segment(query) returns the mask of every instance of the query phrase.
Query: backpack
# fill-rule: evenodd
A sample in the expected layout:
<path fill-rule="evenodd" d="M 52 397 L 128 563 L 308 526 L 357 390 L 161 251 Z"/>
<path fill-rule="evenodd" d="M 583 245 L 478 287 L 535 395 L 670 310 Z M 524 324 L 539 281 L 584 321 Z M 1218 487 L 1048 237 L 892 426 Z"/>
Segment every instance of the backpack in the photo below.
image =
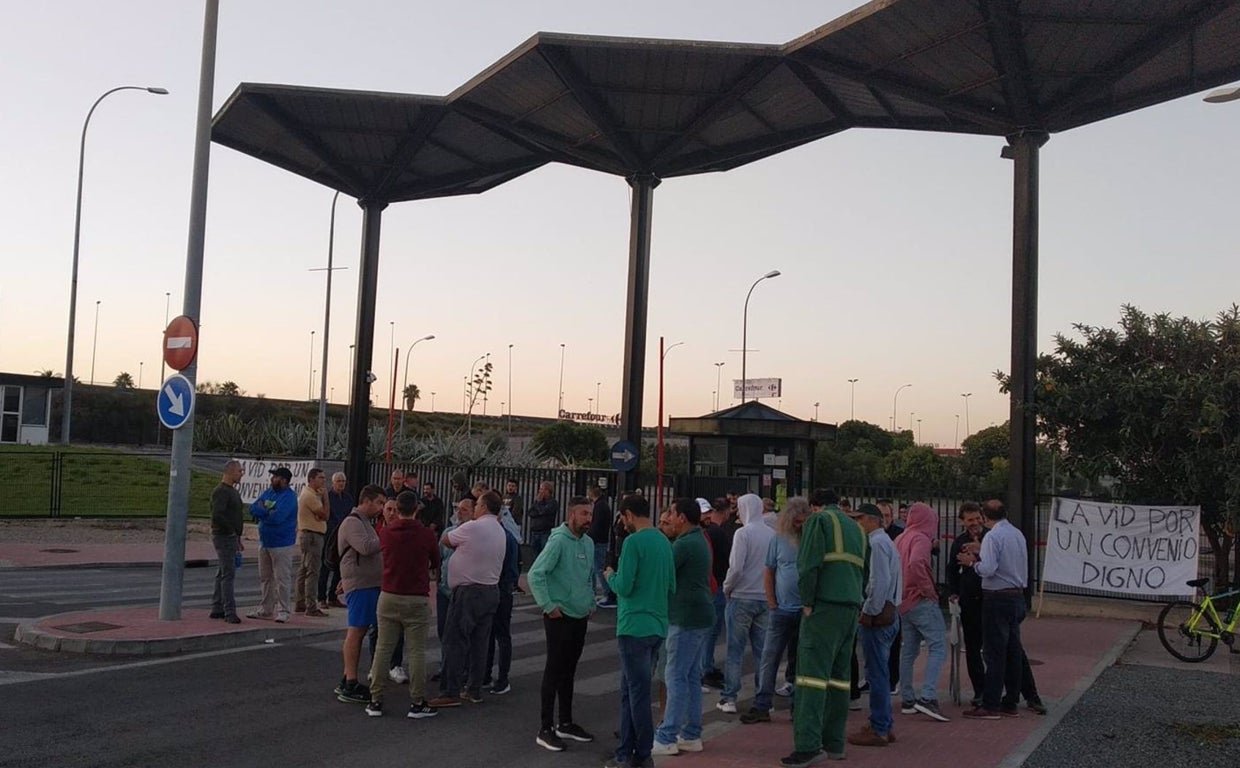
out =
<path fill-rule="evenodd" d="M 339 570 L 341 560 L 344 553 L 341 551 L 339 541 L 339 531 L 344 521 L 343 520 L 333 528 L 332 528 L 328 535 L 324 560 L 325 564 L 333 570 Z"/>

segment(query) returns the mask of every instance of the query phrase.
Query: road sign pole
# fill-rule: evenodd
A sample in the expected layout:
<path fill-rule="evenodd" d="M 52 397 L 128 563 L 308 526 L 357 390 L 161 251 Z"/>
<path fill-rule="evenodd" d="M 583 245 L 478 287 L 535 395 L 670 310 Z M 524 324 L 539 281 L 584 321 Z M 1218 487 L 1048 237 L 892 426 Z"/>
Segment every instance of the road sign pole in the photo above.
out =
<path fill-rule="evenodd" d="M 206 0 L 198 97 L 186 263 L 183 313 L 197 324 L 200 314 L 211 125 L 219 0 Z M 173 431 L 165 542 L 165 549 L 160 592 L 159 619 L 163 621 L 181 620 L 181 614 L 193 437 L 193 416 L 191 412 L 183 428 Z M 196 361 L 182 371 L 192 388 L 196 380 Z"/>

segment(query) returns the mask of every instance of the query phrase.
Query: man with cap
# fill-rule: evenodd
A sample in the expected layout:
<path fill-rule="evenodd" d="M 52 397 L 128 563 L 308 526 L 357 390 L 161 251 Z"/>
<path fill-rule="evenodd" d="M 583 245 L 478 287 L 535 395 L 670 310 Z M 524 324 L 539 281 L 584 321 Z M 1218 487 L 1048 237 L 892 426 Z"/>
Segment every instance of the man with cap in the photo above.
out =
<path fill-rule="evenodd" d="M 247 615 L 251 618 L 270 619 L 283 623 L 289 619 L 293 553 L 296 547 L 298 502 L 297 495 L 290 489 L 292 474 L 286 466 L 270 470 L 270 487 L 250 506 L 250 514 L 258 521 L 260 542 L 259 565 L 261 600 L 259 607 Z"/>
<path fill-rule="evenodd" d="M 867 561 L 868 573 L 864 602 L 861 609 L 858 633 L 864 654 L 866 679 L 870 684 L 870 715 L 868 724 L 848 737 L 848 743 L 855 745 L 883 747 L 894 741 L 888 659 L 893 641 L 899 630 L 899 608 L 902 592 L 902 575 L 900 559 L 893 543 L 883 527 L 883 512 L 875 505 L 866 503 L 859 506 L 853 516 L 867 535 L 869 546 Z"/>

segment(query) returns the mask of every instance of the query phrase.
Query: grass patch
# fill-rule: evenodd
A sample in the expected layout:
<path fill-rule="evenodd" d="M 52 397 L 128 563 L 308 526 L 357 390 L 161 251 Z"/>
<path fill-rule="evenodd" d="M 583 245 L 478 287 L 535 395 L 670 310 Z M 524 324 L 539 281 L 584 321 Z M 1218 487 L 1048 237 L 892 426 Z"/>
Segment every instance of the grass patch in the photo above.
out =
<path fill-rule="evenodd" d="M 1172 723 L 1171 728 L 1179 735 L 1192 740 L 1200 745 L 1207 746 L 1219 746 L 1232 739 L 1240 739 L 1240 722 L 1230 723 Z"/>
<path fill-rule="evenodd" d="M 169 474 L 169 463 L 163 458 L 96 448 L 76 448 L 66 451 L 50 446 L 5 446 L 0 449 L 0 477 L 6 478 L 5 502 L 0 507 L 0 516 L 45 516 L 51 513 L 55 475 L 59 469 L 60 516 L 135 517 L 166 515 Z M 218 481 L 216 474 L 192 471 L 189 512 L 191 517 L 210 517 L 209 497 Z"/>

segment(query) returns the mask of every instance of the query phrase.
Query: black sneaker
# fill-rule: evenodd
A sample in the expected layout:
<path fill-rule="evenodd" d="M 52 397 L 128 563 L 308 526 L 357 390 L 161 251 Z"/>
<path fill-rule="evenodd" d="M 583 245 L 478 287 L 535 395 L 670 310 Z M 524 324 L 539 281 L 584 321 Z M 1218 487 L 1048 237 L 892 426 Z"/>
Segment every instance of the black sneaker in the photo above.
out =
<path fill-rule="evenodd" d="M 480 692 L 479 693 L 475 693 L 467 691 L 462 691 L 460 697 L 464 701 L 471 703 L 478 704 L 482 703 L 484 700 Z"/>
<path fill-rule="evenodd" d="M 545 728 L 540 730 L 536 738 L 536 744 L 550 751 L 557 752 L 564 751 L 566 747 L 565 743 L 556 733 L 554 729 L 549 729 Z"/>
<path fill-rule="evenodd" d="M 222 611 L 212 611 L 209 615 L 209 619 L 221 619 L 225 618 L 225 613 Z"/>
<path fill-rule="evenodd" d="M 352 681 L 345 684 L 342 691 L 337 696 L 338 700 L 347 703 L 368 704 L 370 701 L 369 689 L 356 681 Z"/>
<path fill-rule="evenodd" d="M 914 705 L 914 710 L 941 722 L 949 722 L 950 718 L 942 713 L 936 700 L 918 699 Z"/>
<path fill-rule="evenodd" d="M 226 615 L 223 620 L 229 624 L 238 624 L 242 623 L 240 618 L 235 615 Z"/>
<path fill-rule="evenodd" d="M 370 717 L 379 717 L 383 715 L 383 706 L 382 702 L 370 701 L 365 708 L 365 713 Z"/>
<path fill-rule="evenodd" d="M 346 678 L 342 677 L 337 686 L 334 688 L 333 693 L 338 696 L 342 695 L 346 688 L 348 683 Z"/>
<path fill-rule="evenodd" d="M 720 690 L 724 687 L 725 682 L 722 673 L 716 672 L 710 672 L 703 676 L 701 681 L 703 685 Z"/>
<path fill-rule="evenodd" d="M 817 762 L 826 756 L 821 749 L 810 751 L 796 751 L 785 757 L 780 760 L 781 765 L 787 768 L 804 768 Z"/>
<path fill-rule="evenodd" d="M 437 716 L 438 711 L 430 706 L 425 699 L 412 703 L 408 711 L 407 718 L 412 719 L 423 719 Z"/>
<path fill-rule="evenodd" d="M 740 716 L 740 722 L 744 724 L 751 724 L 771 722 L 770 712 L 751 707 L 748 711 Z"/>
<path fill-rule="evenodd" d="M 579 726 L 573 723 L 564 723 L 555 727 L 554 732 L 559 737 L 585 743 L 594 741 L 594 736 Z"/>
<path fill-rule="evenodd" d="M 1035 699 L 1027 701 L 1027 708 L 1039 715 L 1047 715 L 1048 710 L 1044 703 L 1039 699 Z"/>
<path fill-rule="evenodd" d="M 494 695 L 503 695 L 509 693 L 512 689 L 509 682 L 506 681 L 501 683 L 499 682 L 494 683 L 489 689 L 489 692 Z"/>

